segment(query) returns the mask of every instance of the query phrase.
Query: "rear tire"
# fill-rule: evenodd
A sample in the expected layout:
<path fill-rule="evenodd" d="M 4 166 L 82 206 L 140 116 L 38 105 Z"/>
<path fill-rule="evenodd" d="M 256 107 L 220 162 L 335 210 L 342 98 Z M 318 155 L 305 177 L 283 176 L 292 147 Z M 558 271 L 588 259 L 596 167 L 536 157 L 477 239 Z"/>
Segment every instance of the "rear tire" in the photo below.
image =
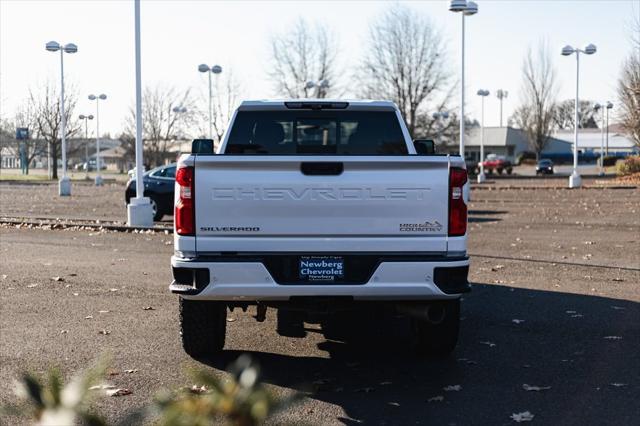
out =
<path fill-rule="evenodd" d="M 196 301 L 180 298 L 180 320 L 182 343 L 185 352 L 193 358 L 198 359 L 210 359 L 221 352 L 225 344 L 226 326 L 226 304 L 220 302 L 200 301 Z"/>
<path fill-rule="evenodd" d="M 434 302 L 430 304 L 431 314 L 431 321 L 424 318 L 412 318 L 412 326 L 415 346 L 419 354 L 431 358 L 447 358 L 455 348 L 458 339 L 460 316 L 460 299 L 451 300 Z"/>
<path fill-rule="evenodd" d="M 298 311 L 279 308 L 277 312 L 277 332 L 280 336 L 289 337 L 306 337 L 306 332 L 304 328 L 304 314 L 302 311 Z"/>

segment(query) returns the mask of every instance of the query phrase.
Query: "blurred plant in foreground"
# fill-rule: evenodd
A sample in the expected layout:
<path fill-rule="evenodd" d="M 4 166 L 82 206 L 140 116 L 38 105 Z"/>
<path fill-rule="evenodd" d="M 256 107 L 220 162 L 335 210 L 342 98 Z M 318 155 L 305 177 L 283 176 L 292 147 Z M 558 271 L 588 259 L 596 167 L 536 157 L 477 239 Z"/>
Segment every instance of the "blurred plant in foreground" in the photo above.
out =
<path fill-rule="evenodd" d="M 106 370 L 106 362 L 99 362 L 96 366 L 87 370 L 82 374 L 75 376 L 65 387 L 60 372 L 56 369 L 51 369 L 48 374 L 48 382 L 44 384 L 44 380 L 30 373 L 24 373 L 21 378 L 16 384 L 15 393 L 22 402 L 22 405 L 2 407 L 3 414 L 18 416 L 30 416 L 36 425 L 49 425 L 53 426 L 79 424 L 95 426 L 106 424 L 102 418 L 89 411 L 89 403 L 94 393 L 89 389 L 103 378 Z"/>
<path fill-rule="evenodd" d="M 201 426 L 225 423 L 240 426 L 248 426 L 260 424 L 277 411 L 289 406 L 299 398 L 298 394 L 285 398 L 277 398 L 265 389 L 258 381 L 259 369 L 248 355 L 241 355 L 230 367 L 228 371 L 232 377 L 226 380 L 217 378 L 207 369 L 196 369 L 191 372 L 192 377 L 199 384 L 189 388 L 183 388 L 177 391 L 161 393 L 150 408 L 143 408 L 132 411 L 119 420 L 118 424 L 140 424 L 145 420 L 167 426 Z M 100 362 L 94 367 L 75 377 L 65 386 L 58 370 L 51 368 L 46 385 L 43 379 L 29 373 L 23 374 L 16 387 L 16 394 L 22 402 L 22 405 L 0 407 L 0 414 L 19 417 L 30 417 L 35 425 L 52 426 L 80 424 L 91 426 L 102 426 L 107 424 L 103 417 L 89 410 L 89 402 L 97 389 L 110 389 L 115 387 L 107 385 L 98 385 L 105 376 L 107 362 Z"/>
<path fill-rule="evenodd" d="M 159 424 L 175 426 L 179 425 L 200 426 L 217 424 L 225 420 L 230 424 L 244 426 L 260 424 L 272 414 L 289 406 L 299 399 L 298 395 L 280 399 L 276 398 L 258 382 L 259 368 L 248 355 L 241 355 L 227 370 L 233 376 L 227 380 L 218 379 L 207 370 L 199 369 L 191 372 L 193 378 L 201 387 L 184 388 L 175 393 L 162 395 L 156 399 L 154 408 L 159 417 Z"/>
<path fill-rule="evenodd" d="M 617 163 L 617 174 L 622 176 L 629 175 L 636 173 L 640 173 L 640 156 L 631 156 L 626 158 L 626 159 L 622 161 Z"/>

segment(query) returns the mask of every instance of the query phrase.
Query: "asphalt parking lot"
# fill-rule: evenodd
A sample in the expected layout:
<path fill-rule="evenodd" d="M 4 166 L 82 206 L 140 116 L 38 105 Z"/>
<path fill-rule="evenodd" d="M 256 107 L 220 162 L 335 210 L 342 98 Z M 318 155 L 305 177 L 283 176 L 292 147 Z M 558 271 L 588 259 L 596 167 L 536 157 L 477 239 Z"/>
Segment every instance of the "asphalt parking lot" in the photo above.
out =
<path fill-rule="evenodd" d="M 327 341 L 316 324 L 307 324 L 307 338 L 287 338 L 276 335 L 274 311 L 269 311 L 266 323 L 257 323 L 248 313 L 230 312 L 225 355 L 208 366 L 221 375 L 227 363 L 248 351 L 262 366 L 264 380 L 277 395 L 299 391 L 310 392 L 301 403 L 274 418 L 272 423 L 343 424 L 436 424 L 440 425 L 513 424 L 512 414 L 528 411 L 534 415 L 533 423 L 571 425 L 598 424 L 637 424 L 640 417 L 640 192 L 639 188 L 566 190 L 545 180 L 545 185 L 515 180 L 505 180 L 473 190 L 470 211 L 471 294 L 464 296 L 460 342 L 452 358 L 444 361 L 424 361 L 410 352 L 407 320 L 398 317 L 376 325 L 354 320 L 350 336 L 343 341 Z M 200 363 L 190 360 L 180 348 L 176 297 L 168 293 L 172 236 L 164 233 L 132 233 L 2 226 L 0 230 L 0 381 L 0 404 L 14 400 L 10 383 L 24 369 L 43 373 L 51 366 L 58 366 L 67 377 L 107 354 L 111 359 L 110 383 L 133 390 L 131 396 L 96 398 L 95 408 L 115 421 L 130 409 L 141 406 L 162 389 L 194 385 L 185 370 Z M 115 184 L 98 189 L 77 184 L 70 199 L 59 199 L 54 185 L 29 186 L 1 184 L 0 189 L 0 215 L 59 216 L 124 221 L 123 186 Z M 5 419 L 1 424 L 14 424 L 15 419 Z M 524 385 L 544 388 L 527 391 Z"/>

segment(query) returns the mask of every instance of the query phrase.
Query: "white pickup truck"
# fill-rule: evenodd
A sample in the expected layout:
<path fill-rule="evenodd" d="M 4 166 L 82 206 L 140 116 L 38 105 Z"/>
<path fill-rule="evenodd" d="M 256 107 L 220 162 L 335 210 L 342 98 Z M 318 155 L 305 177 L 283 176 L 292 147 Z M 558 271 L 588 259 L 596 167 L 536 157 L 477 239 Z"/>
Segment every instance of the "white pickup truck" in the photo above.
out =
<path fill-rule="evenodd" d="M 458 336 L 461 294 L 469 291 L 467 244 L 467 207 L 469 188 L 464 161 L 458 156 L 434 154 L 431 141 L 412 141 L 396 105 L 383 101 L 355 101 L 296 100 L 290 101 L 246 101 L 237 110 L 216 154 L 209 140 L 194 141 L 192 153 L 180 157 L 176 176 L 174 254 L 171 261 L 174 280 L 169 289 L 179 295 L 183 348 L 194 358 L 212 358 L 224 348 L 227 310 L 255 305 L 257 321 L 263 321 L 268 307 L 276 308 L 278 333 L 288 336 L 304 336 L 304 321 L 327 313 L 327 324 L 364 304 L 379 306 L 410 317 L 417 350 L 429 356 L 446 356 L 454 349 Z"/>

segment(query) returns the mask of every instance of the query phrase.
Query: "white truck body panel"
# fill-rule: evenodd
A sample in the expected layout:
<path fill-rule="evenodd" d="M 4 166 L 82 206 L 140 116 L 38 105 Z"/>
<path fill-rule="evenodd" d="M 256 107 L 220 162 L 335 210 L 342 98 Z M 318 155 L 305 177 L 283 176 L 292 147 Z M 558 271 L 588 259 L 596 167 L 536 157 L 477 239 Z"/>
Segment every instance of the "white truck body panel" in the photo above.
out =
<path fill-rule="evenodd" d="M 270 156 L 198 156 L 195 161 L 196 200 L 196 246 L 198 252 L 241 251 L 254 250 L 259 246 L 261 251 L 334 251 L 338 248 L 343 251 L 398 251 L 447 252 L 447 237 L 448 157 L 342 157 L 310 156 L 302 157 Z M 301 163 L 326 162 L 328 161 L 344 163 L 344 172 L 335 176 L 307 176 L 300 171 Z"/>

